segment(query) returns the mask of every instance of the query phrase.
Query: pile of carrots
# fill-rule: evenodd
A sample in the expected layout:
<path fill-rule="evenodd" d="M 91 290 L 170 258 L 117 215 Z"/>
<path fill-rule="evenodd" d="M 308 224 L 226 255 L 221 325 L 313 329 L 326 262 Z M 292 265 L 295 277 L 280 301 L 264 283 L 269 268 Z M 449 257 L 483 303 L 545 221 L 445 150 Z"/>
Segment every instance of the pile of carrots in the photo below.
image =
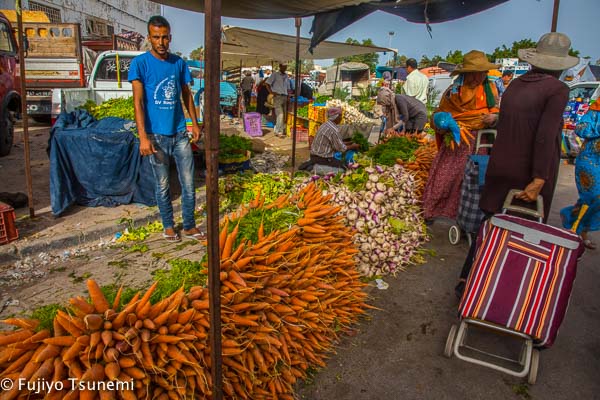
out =
<path fill-rule="evenodd" d="M 225 218 L 220 232 L 223 371 L 226 399 L 293 399 L 293 386 L 297 379 L 305 378 L 308 367 L 322 367 L 340 334 L 368 308 L 364 287 L 352 257 L 357 251 L 352 242 L 352 233 L 343 223 L 338 211 L 313 183 L 295 194 L 283 196 L 267 205 L 259 197 L 246 208 Z M 212 385 L 210 372 L 211 350 L 208 342 L 209 318 L 209 294 L 205 287 L 193 287 L 186 293 L 183 288 L 153 305 L 150 300 L 156 283 L 143 294 L 139 293 L 120 308 L 120 293 L 110 305 L 95 281 L 88 280 L 89 300 L 80 296 L 70 299 L 69 313 L 59 311 L 54 320 L 54 330 L 36 330 L 38 321 L 15 318 L 2 321 L 19 329 L 0 333 L 0 378 L 29 381 L 63 382 L 63 391 L 42 390 L 38 395 L 16 385 L 0 394 L 0 400 L 21 397 L 55 399 L 159 399 L 210 398 Z M 254 208 L 280 208 L 295 206 L 303 214 L 288 231 L 264 232 L 261 224 L 256 242 L 237 237 L 244 215 Z M 82 382 L 133 382 L 133 389 L 91 391 L 72 384 L 70 377 Z"/>
<path fill-rule="evenodd" d="M 437 153 L 437 149 L 436 142 L 425 135 L 411 135 L 416 138 L 420 145 L 415 151 L 412 161 L 404 161 L 401 159 L 397 159 L 396 162 L 412 172 L 413 172 L 416 178 L 416 188 L 415 193 L 417 198 L 421 198 L 427 181 L 429 176 L 429 172 L 434 159 Z"/>

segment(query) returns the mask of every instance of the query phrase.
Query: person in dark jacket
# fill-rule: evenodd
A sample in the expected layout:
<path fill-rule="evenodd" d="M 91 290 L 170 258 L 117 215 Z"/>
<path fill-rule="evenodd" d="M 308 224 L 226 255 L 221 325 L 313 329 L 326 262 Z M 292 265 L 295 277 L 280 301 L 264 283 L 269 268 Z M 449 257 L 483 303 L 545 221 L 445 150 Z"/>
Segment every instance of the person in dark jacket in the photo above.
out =
<path fill-rule="evenodd" d="M 572 67 L 578 63 L 579 59 L 568 55 L 572 41 L 565 34 L 553 32 L 542 36 L 535 49 L 522 49 L 518 51 L 519 58 L 532 65 L 532 70 L 514 80 L 507 88 L 503 96 L 497 127 L 497 135 L 489 162 L 479 205 L 488 218 L 492 215 L 501 211 L 505 199 L 510 189 L 523 189 L 515 196 L 519 201 L 534 202 L 541 193 L 543 198 L 544 212 L 544 223 L 548 218 L 557 179 L 560 160 L 560 142 L 563 123 L 562 115 L 568 100 L 569 87 L 558 79 L 562 71 Z M 461 296 L 465 286 L 466 279 L 471 268 L 476 249 L 474 240 L 462 270 L 459 283 L 455 289 L 457 294 Z"/>
<path fill-rule="evenodd" d="M 397 108 L 399 117 L 404 125 L 402 132 L 413 133 L 420 133 L 422 132 L 427 121 L 427 110 L 425 104 L 424 104 L 416 98 L 408 95 L 398 94 L 395 97 L 396 108 Z"/>

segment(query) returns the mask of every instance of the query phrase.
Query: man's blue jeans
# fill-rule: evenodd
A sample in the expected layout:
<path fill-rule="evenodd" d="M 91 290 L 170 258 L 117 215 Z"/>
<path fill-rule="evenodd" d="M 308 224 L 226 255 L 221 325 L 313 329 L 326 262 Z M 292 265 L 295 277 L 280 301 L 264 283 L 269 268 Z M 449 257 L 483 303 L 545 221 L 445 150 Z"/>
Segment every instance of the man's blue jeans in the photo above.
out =
<path fill-rule="evenodd" d="M 147 134 L 148 138 L 152 143 L 157 153 L 149 156 L 155 180 L 155 194 L 164 229 L 174 227 L 173 209 L 171 199 L 169 174 L 171 156 L 175 161 L 182 192 L 181 196 L 183 223 L 183 230 L 189 230 L 196 227 L 194 215 L 195 207 L 194 168 L 194 161 L 190 141 L 185 131 L 172 136 L 153 134 Z"/>

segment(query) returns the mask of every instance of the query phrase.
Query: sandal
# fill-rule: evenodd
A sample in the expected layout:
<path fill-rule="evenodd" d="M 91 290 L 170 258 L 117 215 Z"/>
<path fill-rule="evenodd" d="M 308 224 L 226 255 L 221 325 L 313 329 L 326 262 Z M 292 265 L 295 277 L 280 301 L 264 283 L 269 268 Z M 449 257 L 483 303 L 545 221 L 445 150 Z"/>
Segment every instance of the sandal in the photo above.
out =
<path fill-rule="evenodd" d="M 597 248 L 597 245 L 595 243 L 588 239 L 587 239 L 583 241 L 584 245 L 587 249 L 593 250 Z"/>
<path fill-rule="evenodd" d="M 186 233 L 184 230 L 182 233 L 184 238 L 189 239 L 191 239 L 199 241 L 204 241 L 208 238 L 206 238 L 206 234 L 200 231 L 198 231 L 194 233 Z"/>
<path fill-rule="evenodd" d="M 166 234 L 168 233 L 163 233 L 163 238 L 168 242 L 177 242 L 181 241 L 181 237 L 176 233 L 175 233 L 172 235 Z"/>

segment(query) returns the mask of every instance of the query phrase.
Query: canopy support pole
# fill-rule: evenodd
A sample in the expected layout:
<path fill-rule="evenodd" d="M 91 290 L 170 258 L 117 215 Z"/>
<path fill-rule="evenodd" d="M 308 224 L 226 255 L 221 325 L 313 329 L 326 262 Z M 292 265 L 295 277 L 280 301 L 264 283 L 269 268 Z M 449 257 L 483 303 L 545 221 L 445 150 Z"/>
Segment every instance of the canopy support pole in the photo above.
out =
<path fill-rule="evenodd" d="M 206 109 L 204 122 L 205 128 L 205 154 L 207 171 L 206 178 L 207 228 L 208 242 L 207 246 L 208 264 L 208 274 L 210 329 L 211 362 L 212 400 L 221 400 L 223 396 L 222 364 L 220 274 L 219 225 L 218 166 L 218 158 L 220 123 L 219 97 L 221 56 L 221 0 L 204 0 L 205 20 L 205 105 Z"/>
<path fill-rule="evenodd" d="M 24 53 L 24 34 L 22 16 L 22 11 L 21 0 L 16 0 L 15 4 L 17 19 L 18 34 L 19 56 L 20 80 L 21 102 L 21 108 L 23 132 L 23 137 L 25 157 L 25 168 L 28 198 L 29 215 L 31 218 L 35 217 L 35 213 L 33 203 L 32 177 L 31 172 L 30 149 L 30 145 L 28 127 L 27 100 L 26 83 L 25 58 Z"/>
<path fill-rule="evenodd" d="M 243 62 L 241 58 L 240 61 L 240 75 L 239 84 L 238 105 L 238 118 L 242 118 L 242 102 L 244 98 L 243 93 L 243 91 L 241 87 L 242 81 L 242 72 Z M 243 106 L 245 111 L 246 110 L 247 110 L 248 105 L 244 104 Z"/>
<path fill-rule="evenodd" d="M 551 32 L 556 32 L 557 28 L 558 12 L 559 10 L 560 0 L 554 0 L 553 13 L 551 29 Z"/>
<path fill-rule="evenodd" d="M 336 66 L 336 73 L 335 73 L 333 89 L 332 94 L 332 98 L 335 98 L 335 91 L 337 84 L 337 80 L 339 72 L 340 60 L 338 60 Z"/>
<path fill-rule="evenodd" d="M 295 172 L 296 151 L 297 123 L 297 114 L 298 98 L 300 90 L 300 81 L 299 83 L 300 69 L 301 68 L 299 55 L 300 49 L 300 30 L 302 22 L 301 18 L 297 17 L 295 19 L 296 35 L 295 70 L 295 85 L 294 94 L 293 117 L 292 140 L 292 157 L 291 161 L 292 171 L 292 178 Z"/>

